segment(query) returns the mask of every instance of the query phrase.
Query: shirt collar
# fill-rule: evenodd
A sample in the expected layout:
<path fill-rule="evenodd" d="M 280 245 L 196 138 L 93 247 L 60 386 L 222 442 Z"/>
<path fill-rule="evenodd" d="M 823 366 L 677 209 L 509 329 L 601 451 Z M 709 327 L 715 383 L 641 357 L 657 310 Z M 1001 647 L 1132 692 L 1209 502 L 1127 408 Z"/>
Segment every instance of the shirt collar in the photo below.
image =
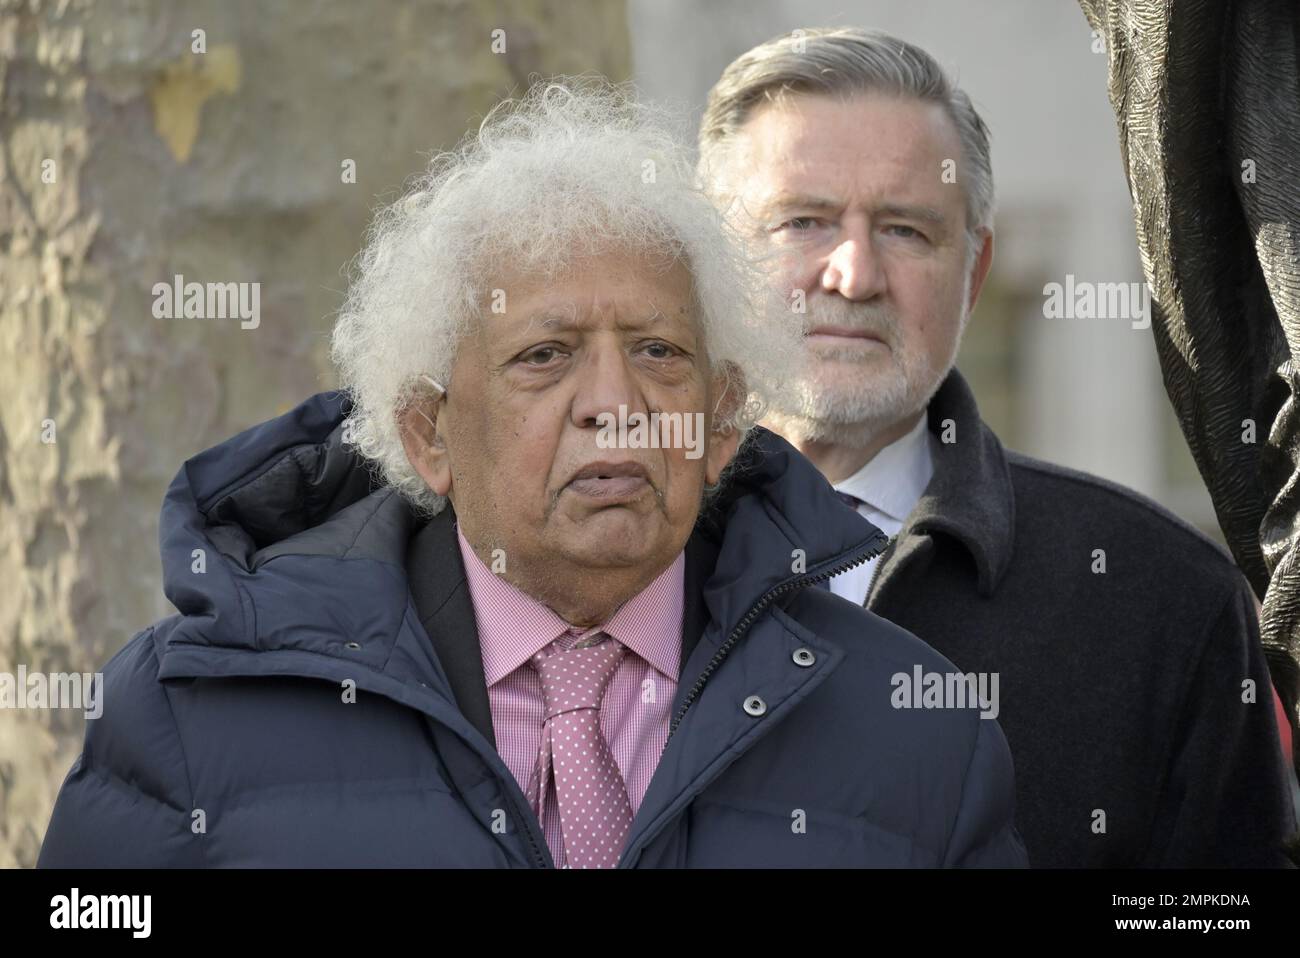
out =
<path fill-rule="evenodd" d="M 564 633 L 571 630 L 585 636 L 601 628 L 664 675 L 676 679 L 678 675 L 683 611 L 684 551 L 646 588 L 623 604 L 604 625 L 578 631 L 547 606 L 491 571 L 476 554 L 457 526 L 457 539 L 466 573 L 479 634 L 485 681 L 488 688 L 507 676 Z"/>
<path fill-rule="evenodd" d="M 933 462 L 926 416 L 923 412 L 909 432 L 882 449 L 855 474 L 834 485 L 835 490 L 853 495 L 874 509 L 899 522 L 904 521 L 922 496 L 933 474 Z"/>

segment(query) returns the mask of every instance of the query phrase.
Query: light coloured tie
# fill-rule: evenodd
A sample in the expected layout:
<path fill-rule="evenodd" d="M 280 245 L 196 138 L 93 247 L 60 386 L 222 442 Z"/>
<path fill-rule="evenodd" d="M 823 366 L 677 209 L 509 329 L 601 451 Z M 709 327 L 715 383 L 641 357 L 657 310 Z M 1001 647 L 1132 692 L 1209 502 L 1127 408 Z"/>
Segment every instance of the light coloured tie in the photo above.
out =
<path fill-rule="evenodd" d="M 545 703 L 545 715 L 536 778 L 539 785 L 532 801 L 540 820 L 550 779 L 554 780 L 567 866 L 571 868 L 613 868 L 617 863 L 633 818 L 626 785 L 599 726 L 600 705 L 606 690 L 626 650 L 620 642 L 600 632 L 591 646 L 563 648 L 565 637 L 533 656 L 531 661 L 540 676 Z"/>

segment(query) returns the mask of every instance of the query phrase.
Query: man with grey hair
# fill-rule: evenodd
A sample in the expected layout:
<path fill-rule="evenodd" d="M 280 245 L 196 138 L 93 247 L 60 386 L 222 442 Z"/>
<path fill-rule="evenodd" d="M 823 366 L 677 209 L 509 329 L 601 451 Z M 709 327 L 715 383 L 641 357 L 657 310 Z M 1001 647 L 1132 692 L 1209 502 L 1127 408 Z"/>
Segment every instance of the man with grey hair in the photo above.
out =
<path fill-rule="evenodd" d="M 728 66 L 709 96 L 699 135 L 701 176 L 732 221 L 768 260 L 772 287 L 789 305 L 788 322 L 805 336 L 795 383 L 775 398 L 765 420 L 813 461 L 847 502 L 893 538 L 883 556 L 832 578 L 829 589 L 908 628 L 968 672 L 999 678 L 1002 720 L 1017 764 L 1019 824 L 1035 866 L 1281 865 L 1283 838 L 1294 829 L 1273 698 L 1250 591 L 1225 552 L 1157 505 L 1113 483 L 1007 451 L 980 418 L 972 393 L 953 362 L 992 260 L 994 196 L 987 129 L 969 100 L 925 51 L 881 32 L 846 29 L 796 31 L 751 49 Z"/>
<path fill-rule="evenodd" d="M 614 87 L 547 84 L 495 110 L 457 152 L 440 155 L 407 196 L 379 215 L 335 331 L 334 352 L 348 394 L 324 394 L 187 462 L 166 496 L 161 533 L 167 593 L 180 612 L 140 634 L 105 668 L 104 708 L 60 794 L 41 854 L 41 865 L 462 866 L 486 867 L 1023 866 L 1009 752 L 988 700 L 915 637 L 814 585 L 877 555 L 886 537 L 843 505 L 809 462 L 753 420 L 797 334 L 764 321 L 762 281 L 733 243 L 658 116 Z M 914 664 L 963 699 L 962 708 L 894 707 Z"/>

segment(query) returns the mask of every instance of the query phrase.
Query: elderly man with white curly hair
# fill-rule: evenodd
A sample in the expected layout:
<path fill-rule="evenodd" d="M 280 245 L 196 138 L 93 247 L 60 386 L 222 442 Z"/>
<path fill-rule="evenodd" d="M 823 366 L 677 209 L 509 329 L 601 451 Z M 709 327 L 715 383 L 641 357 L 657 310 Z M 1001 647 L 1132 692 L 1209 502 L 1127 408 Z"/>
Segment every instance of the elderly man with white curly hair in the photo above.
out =
<path fill-rule="evenodd" d="M 728 237 L 659 115 L 618 88 L 589 82 L 543 85 L 495 110 L 457 152 L 440 155 L 410 193 L 378 217 L 334 333 L 344 392 L 323 394 L 186 462 L 165 497 L 161 534 L 166 593 L 179 612 L 141 632 L 104 669 L 103 710 L 62 788 L 41 853 L 43 866 L 348 866 L 484 867 L 1023 866 L 1026 857 L 1014 825 L 1012 763 L 991 702 L 920 640 L 816 585 L 879 554 L 886 537 L 840 502 L 814 468 L 784 441 L 754 424 L 797 342 L 766 318 L 761 279 Z"/>

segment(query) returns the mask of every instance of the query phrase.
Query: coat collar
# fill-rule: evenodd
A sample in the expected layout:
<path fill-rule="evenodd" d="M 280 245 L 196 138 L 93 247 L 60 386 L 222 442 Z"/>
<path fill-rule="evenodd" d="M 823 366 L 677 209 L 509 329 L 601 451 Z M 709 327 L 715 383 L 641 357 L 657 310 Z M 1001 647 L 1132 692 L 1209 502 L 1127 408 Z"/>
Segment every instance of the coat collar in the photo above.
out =
<path fill-rule="evenodd" d="M 994 592 L 1010 564 L 1014 548 L 1015 504 L 1008 463 L 1001 442 L 981 419 L 973 393 L 963 376 L 953 367 L 928 406 L 928 428 L 940 440 L 931 480 L 910 516 L 899 538 L 913 534 L 945 533 L 962 544 L 974 559 L 980 595 L 989 596 Z"/>

